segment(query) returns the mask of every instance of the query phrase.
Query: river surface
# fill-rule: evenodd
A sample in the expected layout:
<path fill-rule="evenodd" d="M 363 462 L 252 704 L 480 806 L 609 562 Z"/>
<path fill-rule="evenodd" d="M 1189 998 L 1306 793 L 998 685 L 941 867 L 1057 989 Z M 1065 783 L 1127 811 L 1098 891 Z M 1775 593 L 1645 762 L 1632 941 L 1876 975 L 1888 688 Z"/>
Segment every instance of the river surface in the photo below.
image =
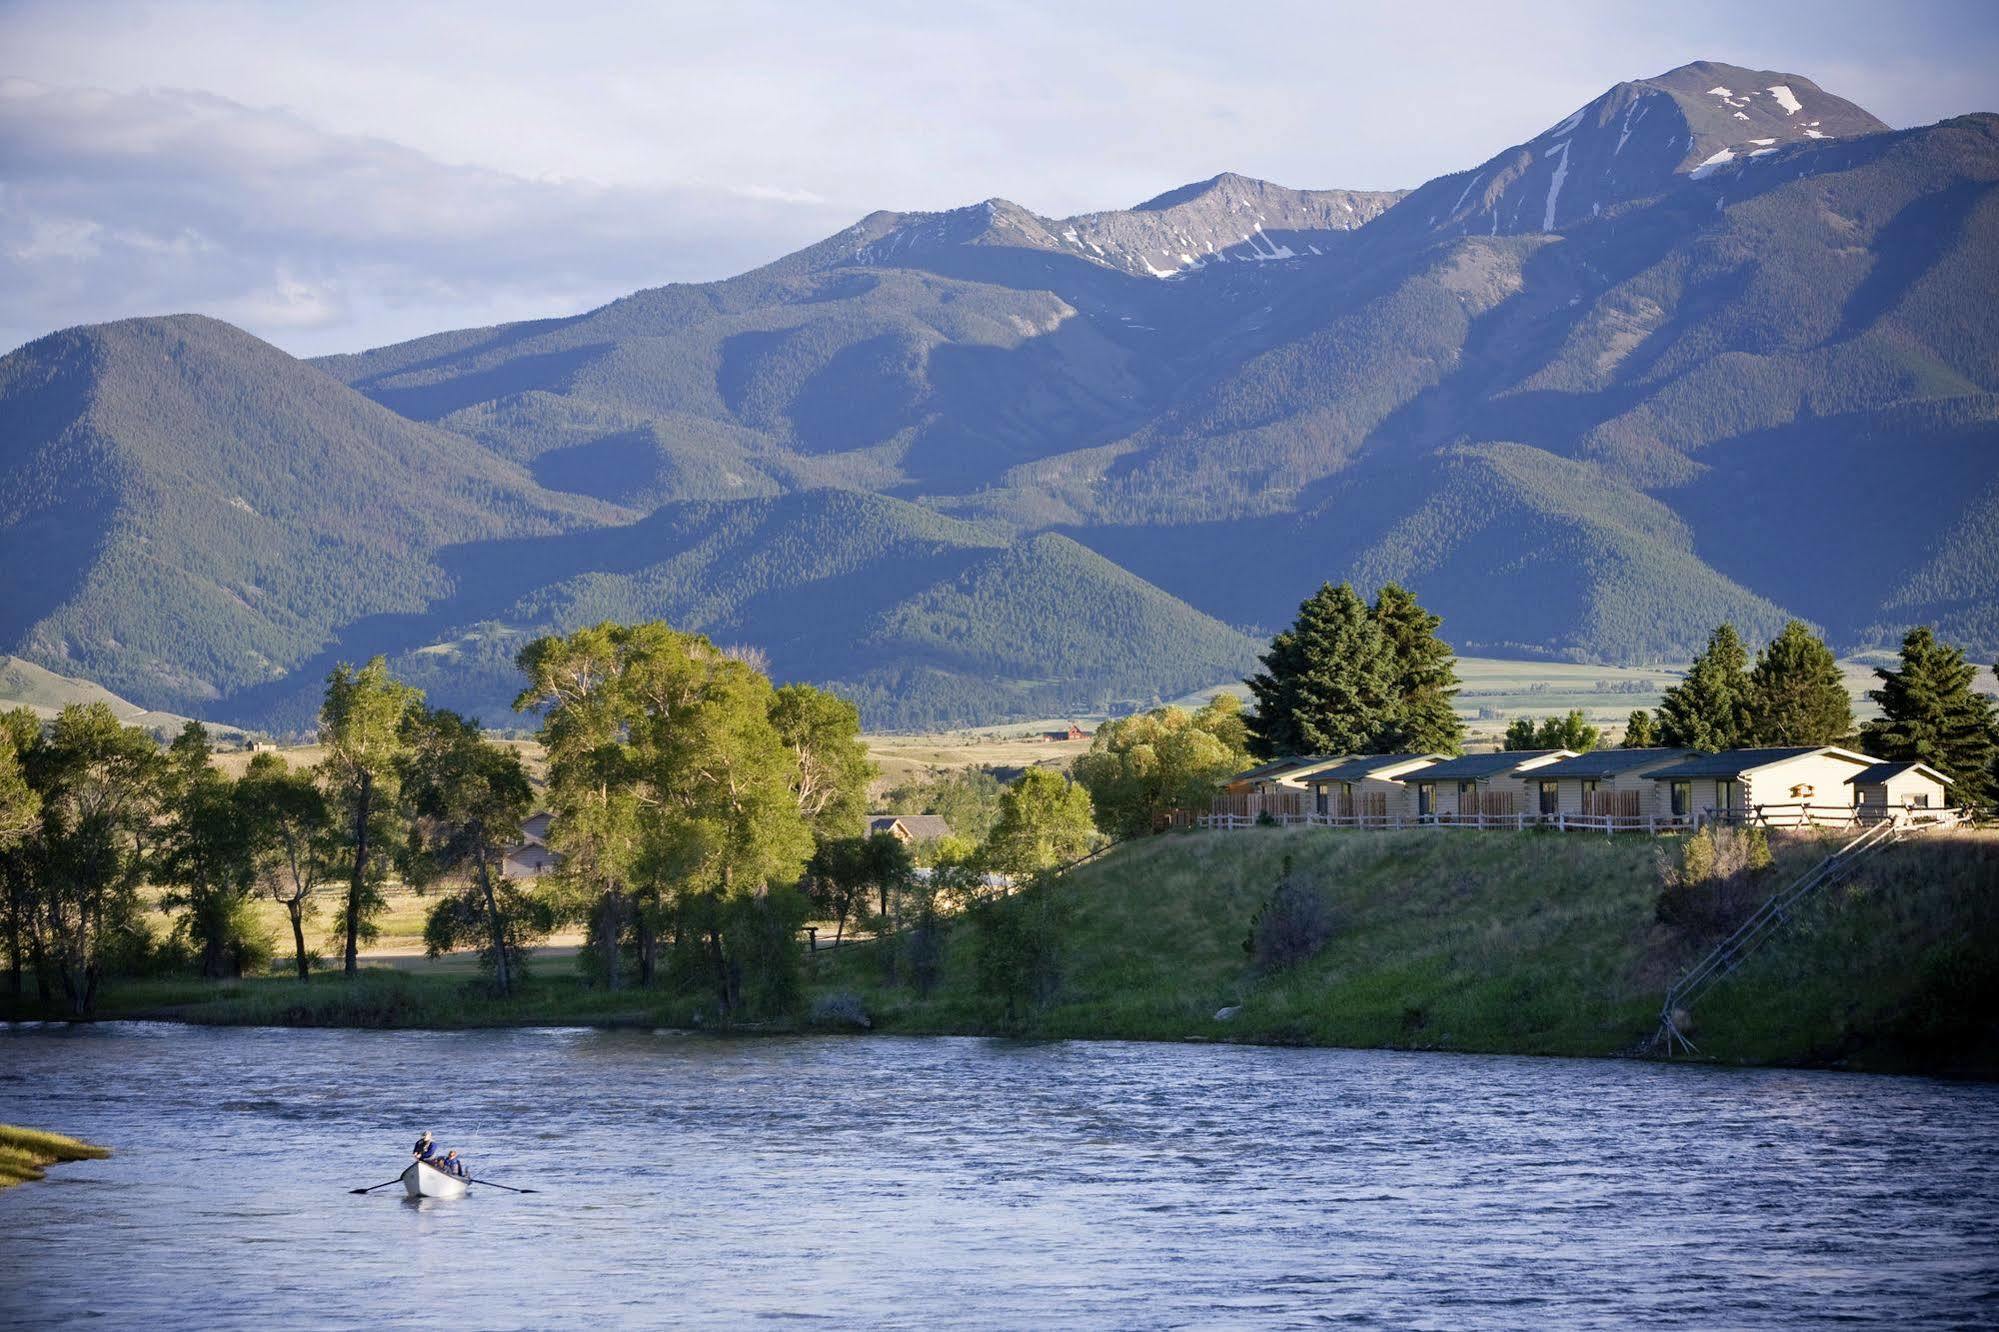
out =
<path fill-rule="evenodd" d="M 1338 1322 L 1441 1327 L 1994 1324 L 1999 1318 L 1999 1087 L 1897 1078 L 1582 1061 L 1206 1046 L 891 1038 L 722 1040 L 681 1034 L 579 1030 L 399 1033 L 109 1025 L 0 1028 L 0 1121 L 47 1126 L 116 1147 L 114 1159 L 54 1167 L 48 1181 L 0 1193 L 0 1322 L 20 1326 L 717 1325 L 806 1317 L 841 1326 L 1262 1327 Z M 420 1129 L 465 1152 L 479 1176 L 540 1191 L 411 1203 L 398 1185 L 361 1197 L 346 1190 L 396 1177 Z"/>

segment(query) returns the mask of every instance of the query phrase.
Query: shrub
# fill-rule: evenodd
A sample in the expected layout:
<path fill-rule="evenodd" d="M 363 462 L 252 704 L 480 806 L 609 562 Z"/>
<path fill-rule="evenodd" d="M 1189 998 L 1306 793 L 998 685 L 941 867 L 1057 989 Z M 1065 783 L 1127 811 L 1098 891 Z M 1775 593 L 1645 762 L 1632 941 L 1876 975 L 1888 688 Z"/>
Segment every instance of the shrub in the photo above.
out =
<path fill-rule="evenodd" d="M 1660 890 L 1654 915 L 1660 922 L 1707 932 L 1719 932 L 1734 928 L 1752 909 L 1762 895 L 1761 880 L 1774 861 L 1766 832 L 1760 828 L 1724 828 L 1699 830 L 1680 841 L 1677 862 L 1663 848 L 1658 855 Z"/>
<path fill-rule="evenodd" d="M 1291 858 L 1286 856 L 1280 882 L 1253 917 L 1243 946 L 1257 970 L 1273 971 L 1291 967 L 1315 955 L 1322 950 L 1335 932 L 1332 908 L 1319 887 L 1294 875 Z"/>

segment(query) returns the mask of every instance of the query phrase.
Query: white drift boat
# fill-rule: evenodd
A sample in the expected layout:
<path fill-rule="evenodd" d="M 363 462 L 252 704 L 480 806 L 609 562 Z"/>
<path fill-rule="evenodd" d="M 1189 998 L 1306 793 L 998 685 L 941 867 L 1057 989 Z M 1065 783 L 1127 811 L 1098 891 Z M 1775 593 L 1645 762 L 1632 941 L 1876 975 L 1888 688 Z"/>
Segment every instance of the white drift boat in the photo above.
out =
<path fill-rule="evenodd" d="M 413 1161 L 400 1177 L 410 1198 L 463 1198 L 468 1193 L 468 1181 L 427 1162 Z"/>

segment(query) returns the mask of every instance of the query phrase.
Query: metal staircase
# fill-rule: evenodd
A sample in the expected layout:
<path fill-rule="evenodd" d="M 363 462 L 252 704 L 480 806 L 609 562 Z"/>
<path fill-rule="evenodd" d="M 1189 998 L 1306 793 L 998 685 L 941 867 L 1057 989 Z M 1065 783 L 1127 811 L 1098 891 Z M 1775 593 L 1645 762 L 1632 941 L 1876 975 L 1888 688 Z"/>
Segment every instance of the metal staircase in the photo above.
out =
<path fill-rule="evenodd" d="M 1674 1015 L 1686 1013 L 1694 1003 L 1789 921 L 1791 909 L 1809 896 L 1846 879 L 1867 855 L 1894 843 L 1922 826 L 1896 816 L 1874 823 L 1817 864 L 1812 869 L 1763 903 L 1746 921 L 1675 982 L 1667 991 L 1660 1015 L 1661 1025 L 1647 1046 L 1663 1047 L 1668 1056 L 1680 1050 L 1698 1053 L 1697 1048 L 1676 1023 Z"/>

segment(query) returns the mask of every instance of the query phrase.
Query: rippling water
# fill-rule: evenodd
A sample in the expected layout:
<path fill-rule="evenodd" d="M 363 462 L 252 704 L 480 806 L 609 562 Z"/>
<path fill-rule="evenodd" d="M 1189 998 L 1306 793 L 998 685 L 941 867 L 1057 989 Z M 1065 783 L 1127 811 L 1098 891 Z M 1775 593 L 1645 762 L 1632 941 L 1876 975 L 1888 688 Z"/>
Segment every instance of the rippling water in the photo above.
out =
<path fill-rule="evenodd" d="M 1265 1326 L 1344 1321 L 1436 1326 L 1822 1325 L 1829 1321 L 1990 1323 L 1999 1319 L 1999 1087 L 1857 1076 L 1595 1062 L 1232 1047 L 874 1038 L 745 1040 L 578 1030 L 455 1033 L 229 1030 L 118 1023 L 85 1029 L 0 1028 L 0 1121 L 44 1125 L 115 1146 L 115 1159 L 57 1167 L 47 1183 L 0 1193 L 0 1319 L 19 1325 L 438 1323 L 473 1327 L 740 1322 L 792 1316 L 863 1325 Z M 478 1175 L 542 1191 L 410 1204 L 396 1187 L 358 1198 L 344 1190 L 395 1177 L 421 1128 L 467 1153 Z"/>

